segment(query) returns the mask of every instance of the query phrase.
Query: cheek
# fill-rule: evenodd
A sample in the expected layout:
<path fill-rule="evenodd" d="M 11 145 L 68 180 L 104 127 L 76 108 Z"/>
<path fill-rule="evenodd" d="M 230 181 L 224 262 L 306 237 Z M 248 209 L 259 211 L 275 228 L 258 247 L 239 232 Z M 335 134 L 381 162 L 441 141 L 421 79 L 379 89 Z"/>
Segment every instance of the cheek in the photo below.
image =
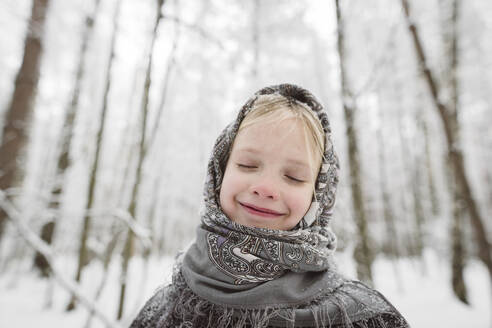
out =
<path fill-rule="evenodd" d="M 233 200 L 235 196 L 238 183 L 237 179 L 234 173 L 226 169 L 222 182 L 221 186 L 220 195 L 220 204 L 223 209 L 227 208 Z"/>
<path fill-rule="evenodd" d="M 311 204 L 312 200 L 312 194 L 311 189 L 307 189 L 290 195 L 289 200 L 290 207 L 292 211 L 296 218 L 300 220 L 305 214 L 308 210 Z"/>
<path fill-rule="evenodd" d="M 227 200 L 229 197 L 230 192 L 229 189 L 229 185 L 228 180 L 226 175 L 225 175 L 222 182 L 219 197 L 220 205 L 223 209 L 226 206 Z"/>

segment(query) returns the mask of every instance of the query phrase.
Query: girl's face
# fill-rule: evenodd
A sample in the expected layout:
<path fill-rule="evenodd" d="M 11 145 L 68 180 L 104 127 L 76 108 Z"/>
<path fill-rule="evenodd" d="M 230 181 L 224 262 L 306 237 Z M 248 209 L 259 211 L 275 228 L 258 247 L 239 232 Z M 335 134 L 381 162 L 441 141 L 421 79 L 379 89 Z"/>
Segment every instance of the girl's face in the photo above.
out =
<path fill-rule="evenodd" d="M 220 203 L 223 211 L 231 220 L 246 226 L 282 230 L 290 230 L 303 218 L 311 204 L 315 181 L 318 169 L 319 159 L 309 158 L 310 154 L 301 122 L 294 119 L 286 119 L 281 122 L 257 123 L 240 131 L 236 137 L 232 149 L 225 171 L 220 193 Z"/>

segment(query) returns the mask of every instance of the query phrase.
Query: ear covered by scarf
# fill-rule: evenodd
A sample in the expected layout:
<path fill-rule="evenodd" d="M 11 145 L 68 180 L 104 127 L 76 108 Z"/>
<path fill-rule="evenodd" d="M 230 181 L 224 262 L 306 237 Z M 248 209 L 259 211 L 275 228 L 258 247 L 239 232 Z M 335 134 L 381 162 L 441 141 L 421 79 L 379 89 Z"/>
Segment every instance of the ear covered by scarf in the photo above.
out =
<path fill-rule="evenodd" d="M 196 241 L 184 255 L 181 270 L 188 286 L 199 296 L 213 303 L 231 306 L 238 298 L 242 300 L 240 306 L 266 306 L 270 301 L 276 304 L 295 304 L 316 296 L 322 290 L 335 288 L 337 279 L 330 275 L 334 270 L 332 255 L 336 247 L 336 238 L 329 226 L 335 201 L 335 194 L 338 181 L 338 160 L 333 149 L 330 125 L 326 114 L 320 104 L 310 92 L 295 85 L 283 84 L 260 89 L 241 109 L 235 121 L 228 125 L 219 136 L 214 146 L 208 167 L 204 193 L 205 206 L 201 214 L 201 224 L 197 229 Z M 240 125 L 247 113 L 253 109 L 254 102 L 262 95 L 278 94 L 293 102 L 299 103 L 307 110 L 313 111 L 323 127 L 325 138 L 325 149 L 315 186 L 315 196 L 307 213 L 294 229 L 287 231 L 243 226 L 231 220 L 225 215 L 220 206 L 220 188 L 229 155 Z M 270 290 L 278 290 L 273 295 Z M 267 293 L 273 298 L 268 300 Z M 287 288 L 281 286 L 293 286 Z"/>

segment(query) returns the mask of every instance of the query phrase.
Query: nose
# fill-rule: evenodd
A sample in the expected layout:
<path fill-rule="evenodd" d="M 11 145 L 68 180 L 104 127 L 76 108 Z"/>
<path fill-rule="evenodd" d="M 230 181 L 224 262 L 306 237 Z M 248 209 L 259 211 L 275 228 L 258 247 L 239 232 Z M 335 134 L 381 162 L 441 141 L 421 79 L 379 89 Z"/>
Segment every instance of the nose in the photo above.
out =
<path fill-rule="evenodd" d="M 254 184 L 251 185 L 251 192 L 257 196 L 261 198 L 266 198 L 276 200 L 279 198 L 279 192 L 276 184 L 274 180 L 263 175 L 257 179 Z"/>

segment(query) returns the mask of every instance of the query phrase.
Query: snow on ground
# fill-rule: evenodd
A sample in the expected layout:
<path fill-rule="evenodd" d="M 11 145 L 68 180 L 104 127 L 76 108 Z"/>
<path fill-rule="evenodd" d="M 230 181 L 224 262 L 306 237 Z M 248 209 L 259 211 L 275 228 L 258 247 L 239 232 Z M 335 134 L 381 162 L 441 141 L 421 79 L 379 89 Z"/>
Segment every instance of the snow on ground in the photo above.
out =
<path fill-rule="evenodd" d="M 401 312 L 408 320 L 412 327 L 483 328 L 491 328 L 491 289 L 485 268 L 480 263 L 474 262 L 469 263 L 465 276 L 469 289 L 471 306 L 465 306 L 455 299 L 449 286 L 450 274 L 446 259 L 439 257 L 434 253 L 427 252 L 423 262 L 408 259 L 392 262 L 381 258 L 376 261 L 374 273 L 376 286 Z M 51 308 L 45 307 L 50 284 L 38 278 L 29 270 L 30 262 L 3 273 L 0 277 L 0 327 L 18 328 L 37 327 L 85 327 L 88 315 L 80 305 L 76 311 L 68 313 L 63 310 L 69 299 L 68 294 L 56 284 L 53 289 L 53 304 Z M 151 260 L 148 265 L 148 275 L 143 279 L 144 262 L 139 259 L 134 260 L 131 265 L 129 290 L 125 310 L 127 314 L 122 323 L 122 327 L 127 327 L 138 310 L 149 296 L 161 285 L 170 281 L 171 270 L 173 261 L 171 257 Z M 115 265 L 110 268 L 108 283 L 99 300 L 98 307 L 113 320 L 116 316 L 119 295 L 118 276 L 119 266 Z M 97 265 L 91 265 L 84 274 L 83 289 L 86 295 L 93 297 L 98 287 L 102 274 L 101 268 Z M 341 270 L 348 276 L 353 276 L 354 268 L 348 254 L 338 255 Z M 74 259 L 58 259 L 58 265 L 65 274 L 73 275 L 75 263 Z M 96 328 L 103 327 L 97 319 L 93 319 L 91 327 Z"/>
<path fill-rule="evenodd" d="M 384 259 L 377 259 L 373 273 L 376 288 L 398 309 L 414 328 L 440 327 L 453 328 L 492 328 L 492 317 L 491 313 L 492 305 L 491 294 L 492 290 L 485 267 L 481 263 L 475 262 L 469 263 L 465 271 L 465 278 L 469 294 L 470 306 L 466 306 L 455 298 L 450 285 L 451 277 L 449 266 L 449 260 L 443 257 L 439 257 L 436 253 L 427 251 L 424 256 L 424 261 L 408 259 L 402 259 L 394 262 Z M 345 253 L 338 257 L 340 270 L 350 276 L 355 277 L 354 263 L 350 258 L 350 253 Z"/>
<path fill-rule="evenodd" d="M 390 265 L 376 265 L 376 280 L 382 292 L 397 305 L 402 314 L 407 317 L 412 327 L 465 327 L 469 328 L 492 327 L 490 311 L 492 307 L 491 298 L 491 288 L 486 269 L 481 263 L 471 263 L 465 272 L 465 278 L 469 288 L 470 306 L 463 305 L 454 295 L 450 286 L 451 276 L 448 263 L 434 255 L 426 257 L 426 265 L 422 272 L 418 266 L 407 261 L 396 267 L 402 280 L 398 283 L 392 278 L 394 270 Z"/>

